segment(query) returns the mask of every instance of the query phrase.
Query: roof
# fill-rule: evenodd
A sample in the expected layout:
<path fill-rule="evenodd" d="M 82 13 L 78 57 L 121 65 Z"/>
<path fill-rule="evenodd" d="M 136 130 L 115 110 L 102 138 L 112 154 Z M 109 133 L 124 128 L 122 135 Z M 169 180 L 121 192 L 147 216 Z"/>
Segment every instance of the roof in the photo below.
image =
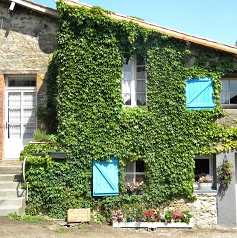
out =
<path fill-rule="evenodd" d="M 131 17 L 116 13 L 110 13 L 112 14 L 107 14 L 113 19 L 120 20 L 131 21 L 138 24 L 139 25 L 148 29 L 155 30 L 163 34 L 165 34 L 169 36 L 173 36 L 175 38 L 187 41 L 201 45 L 223 51 L 231 53 L 237 54 L 237 47 L 235 46 L 230 45 L 211 40 L 192 35 L 178 31 L 161 26 Z M 69 5 L 79 6 L 81 7 L 92 8 L 92 6 L 82 3 L 78 2 L 75 0 L 65 0 L 65 3 Z"/>
<path fill-rule="evenodd" d="M 9 0 L 9 2 L 15 2 L 17 4 L 33 10 L 37 12 L 43 13 L 43 14 L 58 18 L 59 18 L 59 14 L 57 10 L 50 8 L 34 2 L 27 0 Z"/>
<path fill-rule="evenodd" d="M 131 17 L 116 13 L 107 14 L 113 19 L 120 20 L 131 21 L 138 24 L 139 25 L 148 29 L 155 30 L 163 34 L 165 34 L 169 36 L 173 36 L 175 38 L 187 41 L 208 47 L 226 52 L 231 53 L 237 54 L 237 47 L 235 46 L 230 45 L 211 40 L 192 35 L 178 31 L 168 28 L 151 23 Z M 56 10 L 28 0 L 9 0 L 9 2 L 15 2 L 15 3 L 20 5 L 31 9 L 38 12 L 58 18 L 60 17 L 58 12 Z M 82 3 L 78 2 L 75 0 L 65 0 L 65 4 L 72 5 L 81 7 L 92 8 L 92 6 Z M 57 2 L 57 0 L 53 1 Z"/>

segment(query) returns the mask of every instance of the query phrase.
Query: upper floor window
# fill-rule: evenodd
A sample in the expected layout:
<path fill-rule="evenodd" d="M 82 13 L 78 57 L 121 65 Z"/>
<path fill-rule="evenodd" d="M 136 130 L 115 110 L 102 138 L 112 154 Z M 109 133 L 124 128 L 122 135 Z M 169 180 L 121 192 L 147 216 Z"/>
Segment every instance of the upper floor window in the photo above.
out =
<path fill-rule="evenodd" d="M 221 80 L 222 84 L 222 88 L 220 96 L 220 102 L 224 107 L 228 107 L 237 106 L 237 79 L 223 79 Z"/>
<path fill-rule="evenodd" d="M 145 63 L 143 57 L 138 55 L 139 56 L 135 56 L 123 65 L 122 84 L 122 88 L 123 104 L 126 105 L 135 106 L 146 105 L 147 99 L 147 91 L 146 87 L 147 75 L 145 67 Z"/>

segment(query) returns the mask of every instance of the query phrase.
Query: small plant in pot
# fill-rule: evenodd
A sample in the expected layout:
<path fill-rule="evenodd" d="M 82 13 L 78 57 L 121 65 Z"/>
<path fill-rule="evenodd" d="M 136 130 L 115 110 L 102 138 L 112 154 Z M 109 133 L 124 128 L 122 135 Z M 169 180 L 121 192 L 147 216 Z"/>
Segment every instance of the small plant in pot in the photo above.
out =
<path fill-rule="evenodd" d="M 113 222 L 122 222 L 124 218 L 124 215 L 122 210 L 120 209 L 112 212 L 112 216 L 111 217 Z"/>
<path fill-rule="evenodd" d="M 211 190 L 212 188 L 213 176 L 212 176 L 208 174 L 205 175 L 204 173 L 203 175 L 199 177 L 198 184 L 199 190 Z"/>

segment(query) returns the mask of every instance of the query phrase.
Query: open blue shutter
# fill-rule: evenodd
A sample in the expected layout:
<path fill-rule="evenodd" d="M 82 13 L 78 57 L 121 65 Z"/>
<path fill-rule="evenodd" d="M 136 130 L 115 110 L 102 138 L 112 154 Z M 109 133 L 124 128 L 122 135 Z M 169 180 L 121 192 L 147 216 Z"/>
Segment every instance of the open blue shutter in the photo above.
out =
<path fill-rule="evenodd" d="M 93 161 L 93 196 L 115 196 L 119 194 L 118 179 L 118 159 L 116 158 L 110 158 L 112 159 L 108 162 L 103 162 Z"/>
<path fill-rule="evenodd" d="M 189 109 L 194 110 L 213 109 L 215 105 L 214 103 L 213 90 L 213 83 L 211 79 L 212 78 L 206 77 L 204 78 L 200 78 L 196 79 L 186 80 L 186 108 Z"/>

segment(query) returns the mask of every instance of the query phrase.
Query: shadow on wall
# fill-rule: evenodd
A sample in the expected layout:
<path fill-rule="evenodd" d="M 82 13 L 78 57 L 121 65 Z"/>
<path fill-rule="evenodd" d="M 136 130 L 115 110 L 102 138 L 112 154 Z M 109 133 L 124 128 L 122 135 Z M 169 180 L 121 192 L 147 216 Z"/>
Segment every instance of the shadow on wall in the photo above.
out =
<path fill-rule="evenodd" d="M 56 37 L 57 23 L 57 19 L 31 11 L 32 10 L 27 10 L 20 7 L 15 7 L 14 12 L 8 12 L 8 4 L 4 5 L 7 6 L 0 10 L 1 15 L 0 18 L 0 29 L 5 30 L 4 37 L 7 38 L 11 31 L 38 38 L 39 47 L 42 52 L 46 54 L 50 54 L 53 53 L 56 47 Z"/>

